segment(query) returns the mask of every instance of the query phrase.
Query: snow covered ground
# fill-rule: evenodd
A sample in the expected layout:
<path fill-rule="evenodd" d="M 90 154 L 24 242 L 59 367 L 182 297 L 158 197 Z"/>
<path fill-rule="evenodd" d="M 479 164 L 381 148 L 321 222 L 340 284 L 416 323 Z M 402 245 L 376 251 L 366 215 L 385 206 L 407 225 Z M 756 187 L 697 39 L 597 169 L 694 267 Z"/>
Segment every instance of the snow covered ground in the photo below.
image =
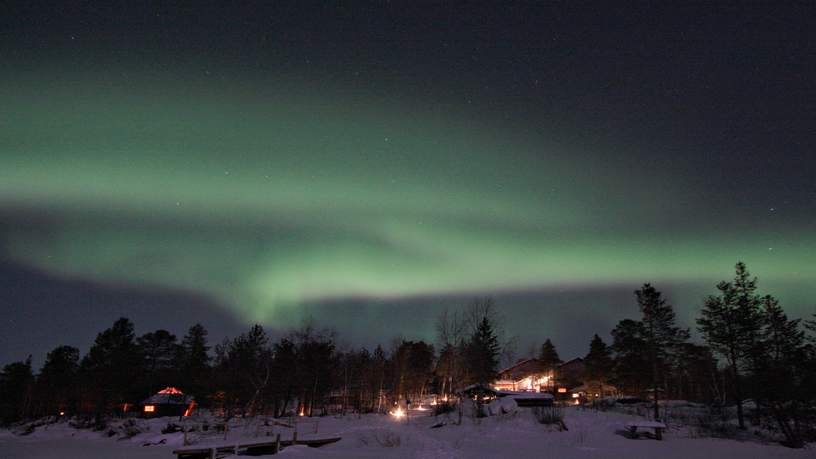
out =
<path fill-rule="evenodd" d="M 719 459 L 816 458 L 816 446 L 799 451 L 756 441 L 740 441 L 694 437 L 685 429 L 673 429 L 664 435 L 664 441 L 627 439 L 619 433 L 627 421 L 644 419 L 620 413 L 587 411 L 568 408 L 565 413 L 565 422 L 569 430 L 565 432 L 536 423 L 529 410 L 522 408 L 514 415 L 485 418 L 478 422 L 466 417 L 459 426 L 450 424 L 437 428 L 430 427 L 443 419 L 416 412 L 408 419 L 376 415 L 312 418 L 298 418 L 298 438 L 343 437 L 340 442 L 319 448 L 296 446 L 284 449 L 279 457 L 320 458 L 487 458 L 494 457 L 571 459 L 575 458 L 648 459 L 715 458 Z M 146 421 L 137 419 L 137 426 L 144 432 L 127 439 L 106 436 L 97 432 L 73 429 L 64 422 L 41 427 L 28 436 L 18 436 L 8 431 L 0 431 L 0 458 L 60 459 L 69 458 L 174 458 L 172 450 L 182 447 L 183 433 L 161 434 L 162 428 L 178 418 L 162 418 Z M 281 426 L 265 427 L 260 420 L 240 421 L 227 433 L 189 434 L 196 446 L 232 444 L 267 440 L 280 433 L 284 439 L 291 438 L 293 429 Z"/>

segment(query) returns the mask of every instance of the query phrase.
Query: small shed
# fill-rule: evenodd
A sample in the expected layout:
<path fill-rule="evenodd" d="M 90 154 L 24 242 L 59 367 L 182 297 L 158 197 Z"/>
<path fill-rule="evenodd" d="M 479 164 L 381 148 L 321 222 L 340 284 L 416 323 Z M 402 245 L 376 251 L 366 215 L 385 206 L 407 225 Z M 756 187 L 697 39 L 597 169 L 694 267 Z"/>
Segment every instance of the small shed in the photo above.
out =
<path fill-rule="evenodd" d="M 195 405 L 194 397 L 190 395 L 185 395 L 178 389 L 174 387 L 166 387 L 154 395 L 148 398 L 142 402 L 143 407 L 142 412 L 145 417 L 178 416 L 185 416 L 189 415 Z"/>

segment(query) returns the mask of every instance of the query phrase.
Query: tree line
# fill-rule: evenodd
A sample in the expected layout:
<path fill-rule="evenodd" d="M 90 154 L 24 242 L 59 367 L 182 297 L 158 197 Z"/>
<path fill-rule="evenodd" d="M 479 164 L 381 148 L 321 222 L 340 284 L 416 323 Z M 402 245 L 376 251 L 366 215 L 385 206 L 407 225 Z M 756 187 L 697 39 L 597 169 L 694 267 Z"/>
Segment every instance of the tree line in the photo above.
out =
<path fill-rule="evenodd" d="M 734 280 L 717 283 L 716 292 L 705 299 L 695 324 L 704 344 L 690 342 L 690 330 L 677 325 L 673 308 L 652 285 L 646 284 L 635 293 L 641 316 L 639 320 L 622 319 L 611 332 L 612 343 L 609 347 L 597 334 L 593 338 L 585 361 L 586 379 L 610 383 L 627 394 L 647 394 L 653 402 L 653 418 L 660 419 L 659 398 L 699 401 L 714 407 L 735 406 L 738 426 L 743 430 L 747 428 L 744 402 L 750 399 L 752 408 L 750 421 L 754 424 L 774 424 L 791 446 L 801 446 L 808 435 L 813 435 L 816 424 L 816 320 L 789 319 L 775 296 L 758 294 L 758 279 L 751 276 L 745 264 L 740 262 L 736 266 Z"/>
<path fill-rule="evenodd" d="M 492 304 L 488 304 L 469 330 L 462 327 L 456 346 L 457 370 L 468 369 L 454 387 L 451 382 L 442 380 L 454 374 L 441 368 L 447 364 L 432 343 L 396 338 L 387 351 L 380 344 L 371 351 L 366 348 L 339 350 L 334 331 L 318 329 L 310 322 L 274 341 L 261 325 L 254 325 L 246 332 L 211 346 L 205 328 L 199 324 L 193 325 L 181 339 L 166 330 L 157 330 L 136 337 L 133 322 L 121 317 L 109 328 L 98 334 L 88 352 L 84 356 L 73 346 L 60 346 L 48 353 L 40 372 L 34 373 L 30 359 L 5 365 L 0 373 L 0 423 L 7 425 L 25 419 L 61 414 L 66 416 L 81 415 L 103 422 L 105 416 L 140 410 L 140 402 L 165 387 L 172 386 L 195 396 L 198 405 L 216 410 L 226 416 L 264 414 L 279 416 L 293 414 L 309 415 L 329 410 L 367 412 L 387 411 L 396 400 L 422 400 L 427 393 L 453 393 L 460 383 L 491 382 L 498 364 L 499 345 L 493 330 Z"/>
<path fill-rule="evenodd" d="M 436 343 L 398 338 L 387 347 L 339 349 L 335 333 L 307 324 L 274 341 L 259 324 L 238 336 L 211 346 L 203 326 L 194 324 L 181 339 L 163 329 L 136 336 L 132 322 L 124 317 L 99 334 L 84 357 L 76 347 L 60 346 L 49 352 L 40 371 L 35 375 L 29 360 L 7 364 L 0 373 L 0 422 L 7 424 L 22 419 L 59 413 L 103 416 L 123 411 L 168 385 L 194 395 L 199 405 L 216 409 L 227 415 L 264 413 L 279 416 L 291 413 L 309 415 L 330 410 L 366 412 L 386 411 L 396 400 L 422 400 L 428 394 L 452 398 L 461 388 L 474 383 L 488 384 L 495 380 L 500 363 L 514 363 L 516 339 L 503 336 L 499 314 L 491 300 L 484 298 L 456 311 L 442 313 L 436 322 Z M 653 285 L 645 284 L 634 293 L 641 317 L 620 320 L 611 332 L 611 345 L 595 334 L 584 359 L 586 382 L 614 385 L 621 393 L 647 396 L 653 402 L 654 418 L 660 418 L 660 398 L 702 402 L 712 406 L 736 405 L 739 428 L 746 428 L 745 400 L 752 400 L 751 423 L 771 418 L 792 444 L 802 444 L 803 426 L 813 425 L 816 394 L 816 320 L 789 319 L 775 297 L 758 293 L 758 283 L 743 263 L 737 263 L 734 280 L 717 283 L 716 292 L 705 299 L 695 325 L 703 343 L 692 343 L 690 329 L 678 326 L 673 308 Z M 555 368 L 561 361 L 554 344 L 547 338 L 534 357 Z"/>

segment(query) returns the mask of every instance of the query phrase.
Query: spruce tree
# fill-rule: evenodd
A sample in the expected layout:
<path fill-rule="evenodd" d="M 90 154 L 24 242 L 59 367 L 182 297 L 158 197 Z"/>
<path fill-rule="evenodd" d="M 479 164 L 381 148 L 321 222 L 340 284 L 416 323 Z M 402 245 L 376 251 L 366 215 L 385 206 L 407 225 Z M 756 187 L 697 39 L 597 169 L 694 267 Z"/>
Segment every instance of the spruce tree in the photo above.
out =
<path fill-rule="evenodd" d="M 108 329 L 97 335 L 93 345 L 83 359 L 80 366 L 82 375 L 85 383 L 84 387 L 91 399 L 95 401 L 97 418 L 100 419 L 102 414 L 111 407 L 110 403 L 134 402 L 143 395 L 133 384 L 141 371 L 141 356 L 135 341 L 134 328 L 133 324 L 128 318 L 120 318 Z"/>
<path fill-rule="evenodd" d="M 554 345 L 548 337 L 541 347 L 539 355 L 539 361 L 545 366 L 549 368 L 551 367 L 555 367 L 562 363 L 562 362 Z"/>
<path fill-rule="evenodd" d="M 590 381 L 597 381 L 600 383 L 601 397 L 603 397 L 603 385 L 607 382 L 613 367 L 613 362 L 610 349 L 602 339 L 595 333 L 590 343 L 590 348 L 588 353 L 584 359 L 585 371 L 586 379 Z"/>
<path fill-rule="evenodd" d="M 733 380 L 734 398 L 736 403 L 739 428 L 745 430 L 745 426 L 743 409 L 742 372 L 743 368 L 753 365 L 753 356 L 757 346 L 762 320 L 759 297 L 756 293 L 757 279 L 751 277 L 744 263 L 738 262 L 735 267 L 736 273 L 733 282 L 722 281 L 717 286 L 720 294 L 708 296 L 701 312 L 701 317 L 697 319 L 698 329 L 710 348 L 726 359 Z"/>
<path fill-rule="evenodd" d="M 647 283 L 635 292 L 642 316 L 643 332 L 643 338 L 647 348 L 651 369 L 651 377 L 653 396 L 653 407 L 655 420 L 659 419 L 659 389 L 658 384 L 663 378 L 663 367 L 670 353 L 681 343 L 688 339 L 688 331 L 681 329 L 675 325 L 675 314 L 672 307 L 661 297 L 661 293 L 652 286 Z"/>
<path fill-rule="evenodd" d="M 210 348 L 207 342 L 207 330 L 200 324 L 196 324 L 191 327 L 183 338 L 179 348 L 178 365 L 180 369 L 182 379 L 186 381 L 186 385 L 191 393 L 201 396 L 203 396 L 207 390 L 211 373 L 210 364 L 211 358 L 208 352 Z"/>
<path fill-rule="evenodd" d="M 500 346 L 492 325 L 486 316 L 482 318 L 472 336 L 468 346 L 470 378 L 472 382 L 483 384 L 487 384 L 495 380 L 500 350 Z"/>

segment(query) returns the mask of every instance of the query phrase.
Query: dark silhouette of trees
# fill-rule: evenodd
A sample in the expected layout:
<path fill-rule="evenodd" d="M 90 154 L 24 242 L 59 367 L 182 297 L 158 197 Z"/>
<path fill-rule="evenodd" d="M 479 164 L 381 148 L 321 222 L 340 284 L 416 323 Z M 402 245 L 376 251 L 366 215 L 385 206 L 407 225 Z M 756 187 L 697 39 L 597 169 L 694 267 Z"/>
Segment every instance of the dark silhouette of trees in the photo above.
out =
<path fill-rule="evenodd" d="M 562 362 L 554 345 L 548 337 L 541 347 L 538 359 L 545 365 L 549 367 L 555 367 L 561 364 Z"/>
<path fill-rule="evenodd" d="M 756 350 L 754 372 L 751 378 L 756 381 L 754 397 L 758 405 L 768 410 L 786 439 L 786 443 L 790 446 L 800 448 L 805 445 L 798 424 L 802 417 L 802 410 L 810 405 L 813 390 L 807 384 L 809 370 L 800 364 L 808 361 L 808 349 L 805 345 L 805 333 L 800 326 L 800 320 L 790 320 L 774 297 L 767 295 L 761 299 L 761 326 L 759 344 Z"/>
<path fill-rule="evenodd" d="M 736 266 L 736 276 L 732 282 L 723 281 L 716 285 L 720 295 L 712 295 L 707 298 L 701 313 L 701 317 L 697 319 L 698 329 L 705 340 L 712 349 L 726 359 L 732 377 L 733 396 L 736 403 L 739 428 L 745 429 L 743 401 L 742 372 L 754 365 L 753 358 L 759 341 L 762 322 L 759 297 L 756 293 L 757 279 L 751 277 L 744 263 L 738 262 Z"/>
<path fill-rule="evenodd" d="M 37 408 L 37 415 L 52 415 L 62 412 L 73 415 L 78 409 L 78 400 L 79 352 L 77 348 L 69 346 L 59 346 L 48 353 L 44 364 L 37 378 L 36 390 Z"/>
<path fill-rule="evenodd" d="M 614 384 L 627 393 L 641 393 L 645 388 L 643 375 L 650 372 L 646 343 L 644 338 L 645 332 L 642 322 L 629 319 L 625 319 L 620 321 L 612 331 L 613 342 L 611 346 L 615 356 L 613 376 Z"/>
<path fill-rule="evenodd" d="M 687 330 L 683 330 L 676 326 L 675 314 L 672 307 L 662 297 L 660 292 L 648 283 L 635 292 L 642 317 L 642 339 L 647 348 L 647 353 L 650 363 L 654 418 L 659 420 L 659 394 L 667 373 L 666 367 L 669 363 L 670 356 L 677 347 L 688 339 L 689 335 Z"/>
<path fill-rule="evenodd" d="M 5 425 L 15 422 L 30 415 L 34 386 L 34 378 L 31 367 L 31 357 L 29 356 L 25 361 L 15 362 L 5 365 L 0 373 L 0 424 Z"/>
<path fill-rule="evenodd" d="M 112 327 L 98 334 L 88 353 L 82 360 L 80 365 L 81 381 L 84 388 L 83 395 L 85 402 L 93 406 L 98 418 L 108 411 L 121 404 L 138 400 L 141 394 L 134 382 L 138 380 L 141 369 L 141 356 L 135 341 L 133 322 L 125 318 L 119 318 Z"/>
<path fill-rule="evenodd" d="M 316 331 L 311 324 L 307 324 L 293 334 L 293 340 L 296 344 L 296 354 L 297 358 L 296 369 L 297 385 L 299 391 L 298 395 L 301 405 L 300 410 L 305 414 L 311 416 L 316 408 L 322 405 L 325 397 L 332 388 L 333 384 L 332 378 L 334 367 L 336 363 L 334 336 L 331 331 Z"/>
<path fill-rule="evenodd" d="M 411 400 L 421 398 L 433 376 L 433 365 L 435 356 L 433 346 L 423 341 L 402 341 L 392 354 L 392 359 L 395 394 L 397 398 Z"/>
<path fill-rule="evenodd" d="M 467 364 L 469 381 L 473 383 L 489 384 L 496 379 L 498 363 L 500 352 L 500 346 L 492 325 L 488 317 L 484 315 L 473 333 L 469 341 L 467 349 Z"/>
<path fill-rule="evenodd" d="M 198 399 L 204 402 L 210 386 L 211 371 L 210 367 L 211 357 L 208 352 L 210 348 L 207 341 L 207 330 L 200 324 L 194 324 L 188 331 L 177 350 L 176 360 L 179 372 L 179 385 L 186 387 L 188 392 L 196 395 Z"/>
<path fill-rule="evenodd" d="M 603 385 L 607 383 L 610 379 L 614 364 L 612 357 L 611 349 L 606 344 L 596 333 L 590 343 L 589 351 L 584 359 L 585 373 L 586 380 L 591 381 L 598 381 L 600 384 L 601 397 L 603 397 Z"/>
<path fill-rule="evenodd" d="M 176 336 L 165 330 L 160 329 L 141 336 L 135 341 L 142 358 L 141 366 L 142 370 L 141 377 L 147 393 L 153 392 L 169 385 L 178 386 L 178 357 L 180 348 L 176 341 Z"/>
<path fill-rule="evenodd" d="M 262 326 L 256 324 L 248 331 L 231 340 L 227 340 L 223 344 L 216 346 L 216 358 L 215 371 L 218 376 L 219 388 L 224 391 L 227 397 L 224 401 L 227 415 L 235 413 L 245 414 L 253 414 L 264 407 L 265 402 L 264 397 L 271 375 L 272 352 L 268 345 L 269 339 Z"/>

